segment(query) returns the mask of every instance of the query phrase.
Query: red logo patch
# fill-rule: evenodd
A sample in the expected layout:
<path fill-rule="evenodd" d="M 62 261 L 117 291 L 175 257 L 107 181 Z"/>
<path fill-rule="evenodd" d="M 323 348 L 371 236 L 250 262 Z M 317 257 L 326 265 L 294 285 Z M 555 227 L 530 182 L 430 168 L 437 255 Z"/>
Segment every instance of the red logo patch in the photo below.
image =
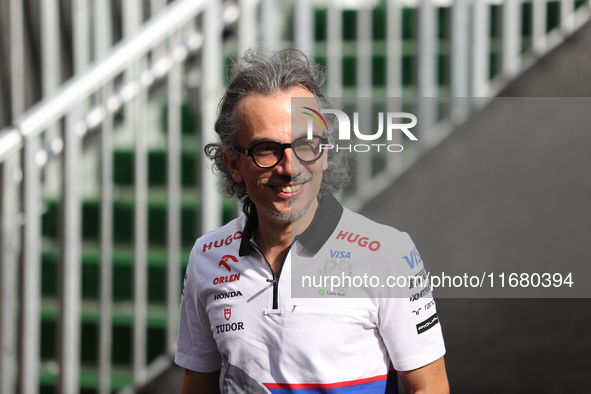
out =
<path fill-rule="evenodd" d="M 210 242 L 207 244 L 203 244 L 203 253 L 204 253 L 213 248 L 218 248 L 223 246 L 224 245 L 228 246 L 229 245 L 235 240 L 241 239 L 242 237 L 242 231 L 238 231 L 232 235 L 227 236 L 225 239 L 223 237 L 222 239 Z"/>
<path fill-rule="evenodd" d="M 231 315 L 231 308 L 225 308 L 224 311 L 224 318 L 228 321 L 230 319 Z"/>
<path fill-rule="evenodd" d="M 231 267 L 227 264 L 228 260 L 230 260 L 236 263 L 238 260 L 237 258 L 231 255 L 224 255 L 220 261 L 219 263 L 219 267 L 220 267 L 224 266 L 230 273 L 231 271 Z"/>
<path fill-rule="evenodd" d="M 337 239 L 346 240 L 351 243 L 357 243 L 361 247 L 368 247 L 372 251 L 377 251 L 381 246 L 378 241 L 372 241 L 367 237 L 362 237 L 358 234 L 340 231 L 336 238 Z"/>

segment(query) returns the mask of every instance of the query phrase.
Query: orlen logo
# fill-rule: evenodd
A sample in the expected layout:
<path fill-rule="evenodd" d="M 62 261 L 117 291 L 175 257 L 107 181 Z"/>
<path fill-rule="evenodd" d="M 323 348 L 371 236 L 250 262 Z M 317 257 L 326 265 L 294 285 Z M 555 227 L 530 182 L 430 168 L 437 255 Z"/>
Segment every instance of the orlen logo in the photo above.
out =
<path fill-rule="evenodd" d="M 224 255 L 221 259 L 219 263 L 219 267 L 225 266 L 224 267 L 230 272 L 231 272 L 231 267 L 227 264 L 228 260 L 230 260 L 237 264 L 238 260 L 236 257 L 235 257 L 231 255 Z"/>
<path fill-rule="evenodd" d="M 240 273 L 230 275 L 222 276 L 214 278 L 213 283 L 215 285 L 237 281 L 240 279 Z M 237 264 L 238 260 L 235 256 L 229 255 L 224 255 L 221 259 L 218 265 L 219 267 L 223 267 L 231 273 L 231 268 L 228 262 L 229 260 Z"/>
<path fill-rule="evenodd" d="M 356 243 L 362 247 L 368 247 L 372 251 L 377 251 L 381 246 L 378 241 L 371 241 L 366 237 L 362 237 L 358 234 L 340 231 L 336 238 L 339 239 L 346 240 L 351 243 Z"/>
<path fill-rule="evenodd" d="M 399 112 L 388 112 L 386 115 L 386 136 L 388 141 L 393 140 L 393 130 L 401 130 L 411 141 L 418 141 L 417 137 L 408 130 L 417 125 L 417 117 L 411 113 Z M 302 107 L 311 111 L 316 115 L 306 112 L 303 113 L 310 116 L 319 124 L 322 129 L 328 130 L 328 126 L 326 121 L 322 114 L 328 113 L 333 114 L 337 117 L 339 126 L 339 140 L 351 140 L 351 123 L 349 117 L 345 112 L 335 109 L 323 109 L 319 112 L 309 107 Z M 360 144 L 345 146 L 335 146 L 332 144 L 321 144 L 319 149 L 327 149 L 345 150 L 359 152 L 368 152 L 374 147 L 379 152 L 381 147 L 385 147 L 388 152 L 402 152 L 403 146 L 399 144 L 392 144 L 388 145 L 384 144 Z M 368 141 L 373 141 L 379 139 L 382 135 L 384 131 L 384 112 L 378 112 L 378 130 L 373 134 L 362 134 L 359 128 L 359 113 L 354 111 L 353 130 L 355 135 L 359 140 Z M 308 139 L 312 139 L 314 133 L 313 128 L 313 120 L 309 119 L 307 125 L 307 135 Z M 409 119 L 410 123 L 395 123 L 393 119 Z"/>
<path fill-rule="evenodd" d="M 224 239 L 225 238 L 223 238 L 219 240 L 213 241 L 203 245 L 203 253 L 204 253 L 209 250 L 213 247 L 218 248 L 223 246 L 224 245 L 228 246 L 229 245 L 235 240 L 243 238 L 242 237 L 242 231 L 238 231 L 232 235 L 230 235 Z"/>

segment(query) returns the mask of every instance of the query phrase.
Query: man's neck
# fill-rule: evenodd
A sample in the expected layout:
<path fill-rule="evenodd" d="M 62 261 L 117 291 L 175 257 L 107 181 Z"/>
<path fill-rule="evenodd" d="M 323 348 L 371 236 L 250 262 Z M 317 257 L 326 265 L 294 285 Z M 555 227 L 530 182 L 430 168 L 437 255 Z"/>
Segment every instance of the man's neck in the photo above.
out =
<path fill-rule="evenodd" d="M 302 233 L 309 227 L 317 212 L 320 206 L 318 199 L 314 201 L 303 215 L 294 221 L 281 221 L 260 215 L 258 218 L 258 223 L 254 231 L 254 237 L 257 244 L 271 266 L 276 275 L 279 273 L 280 266 L 291 244 L 295 238 Z"/>

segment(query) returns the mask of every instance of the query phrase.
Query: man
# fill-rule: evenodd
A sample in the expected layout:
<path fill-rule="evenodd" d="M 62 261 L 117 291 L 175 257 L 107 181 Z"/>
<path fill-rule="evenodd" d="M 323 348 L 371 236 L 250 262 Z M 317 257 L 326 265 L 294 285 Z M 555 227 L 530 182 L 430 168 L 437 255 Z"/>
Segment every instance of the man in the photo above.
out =
<path fill-rule="evenodd" d="M 190 257 L 182 300 L 176 363 L 186 369 L 181 393 L 393 393 L 397 391 L 396 369 L 409 392 L 445 393 L 449 391 L 443 358 L 445 350 L 432 299 L 420 299 L 431 308 L 428 315 L 414 316 L 418 308 L 407 298 L 380 299 L 292 298 L 291 273 L 296 256 L 311 259 L 324 256 L 330 248 L 355 245 L 354 254 L 376 260 L 396 258 L 397 267 L 403 255 L 415 247 L 408 236 L 391 228 L 374 223 L 342 207 L 332 195 L 347 181 L 347 170 L 335 151 L 322 149 L 320 144 L 338 145 L 334 133 L 315 128 L 313 138 L 308 138 L 306 127 L 292 128 L 292 97 L 312 97 L 319 105 L 309 110 L 318 111 L 325 100 L 320 90 L 324 82 L 322 71 L 297 50 L 286 50 L 272 54 L 250 51 L 235 68 L 220 107 L 220 114 L 215 127 L 221 142 L 206 146 L 206 152 L 222 175 L 225 192 L 241 199 L 245 215 L 197 240 Z M 371 245 L 368 238 L 352 234 L 360 229 L 377 230 L 382 234 Z M 421 260 L 416 252 L 417 266 Z"/>

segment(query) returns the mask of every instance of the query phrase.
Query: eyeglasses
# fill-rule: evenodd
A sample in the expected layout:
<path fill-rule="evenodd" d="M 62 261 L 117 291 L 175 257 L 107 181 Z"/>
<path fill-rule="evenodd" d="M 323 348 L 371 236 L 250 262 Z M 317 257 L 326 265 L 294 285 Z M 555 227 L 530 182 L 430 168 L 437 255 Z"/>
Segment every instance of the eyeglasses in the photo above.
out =
<path fill-rule="evenodd" d="M 320 148 L 321 144 L 327 144 L 329 139 L 314 134 L 312 139 L 308 139 L 306 135 L 296 139 L 290 143 L 282 143 L 274 141 L 264 141 L 256 143 L 250 148 L 244 148 L 237 146 L 233 146 L 233 150 L 241 154 L 252 157 L 253 161 L 258 167 L 265 168 L 271 168 L 277 165 L 283 159 L 285 148 L 291 148 L 298 160 L 302 162 L 309 163 L 317 161 L 322 156 L 323 152 Z"/>

